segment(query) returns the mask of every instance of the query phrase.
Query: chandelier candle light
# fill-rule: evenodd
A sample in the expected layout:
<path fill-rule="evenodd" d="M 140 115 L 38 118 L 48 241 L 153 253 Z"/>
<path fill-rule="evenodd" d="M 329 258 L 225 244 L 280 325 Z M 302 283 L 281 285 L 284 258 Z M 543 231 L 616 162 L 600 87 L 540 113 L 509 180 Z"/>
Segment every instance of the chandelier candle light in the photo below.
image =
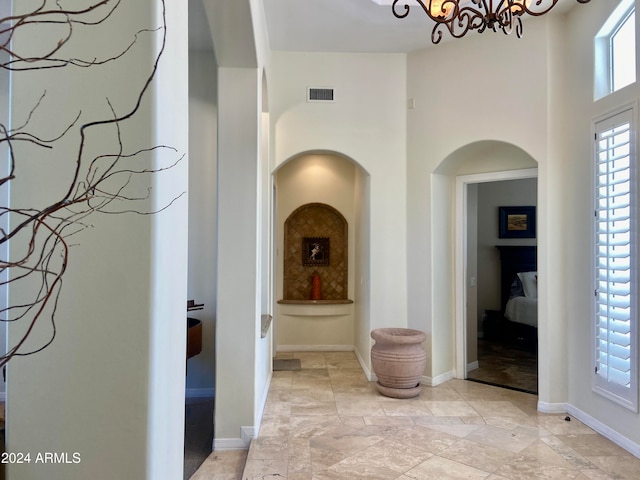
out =
<path fill-rule="evenodd" d="M 560 0 L 412 0 L 418 3 L 425 13 L 436 23 L 431 35 L 431 39 L 434 44 L 439 43 L 443 36 L 443 31 L 445 27 L 453 37 L 459 38 L 465 35 L 469 30 L 477 30 L 480 34 L 488 28 L 495 32 L 499 29 L 508 35 L 514 28 L 519 39 L 522 35 L 522 15 L 527 14 L 534 16 L 546 15 Z M 409 14 L 410 8 L 407 0 L 394 0 L 392 6 L 393 14 L 398 18 L 404 18 Z M 587 3 L 591 0 L 575 0 L 579 3 Z M 404 6 L 402 10 L 399 6 Z"/>

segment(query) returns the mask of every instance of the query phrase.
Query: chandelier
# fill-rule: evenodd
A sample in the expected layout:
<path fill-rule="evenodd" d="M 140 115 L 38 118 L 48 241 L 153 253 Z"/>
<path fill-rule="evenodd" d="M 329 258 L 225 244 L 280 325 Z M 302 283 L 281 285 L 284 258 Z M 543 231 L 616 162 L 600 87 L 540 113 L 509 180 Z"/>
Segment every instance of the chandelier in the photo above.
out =
<path fill-rule="evenodd" d="M 481 33 L 488 29 L 495 31 L 502 30 L 506 35 L 515 30 L 519 39 L 522 35 L 522 15 L 527 14 L 534 16 L 539 16 L 548 13 L 560 0 L 414 0 L 436 24 L 433 29 L 431 39 L 434 44 L 439 43 L 443 36 L 443 31 L 447 29 L 452 37 L 459 38 L 471 30 L 476 30 Z M 406 0 L 394 0 L 392 6 L 393 14 L 398 18 L 404 18 L 409 14 L 410 8 Z M 587 3 L 591 0 L 576 0 L 580 3 Z M 404 6 L 403 11 L 399 11 L 398 3 Z"/>

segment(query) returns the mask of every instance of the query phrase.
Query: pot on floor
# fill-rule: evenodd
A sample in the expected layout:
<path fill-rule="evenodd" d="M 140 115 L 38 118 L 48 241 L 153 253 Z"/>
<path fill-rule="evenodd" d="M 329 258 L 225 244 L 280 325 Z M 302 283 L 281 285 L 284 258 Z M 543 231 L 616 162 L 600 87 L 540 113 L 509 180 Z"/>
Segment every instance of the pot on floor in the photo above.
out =
<path fill-rule="evenodd" d="M 426 353 L 423 346 L 427 334 L 418 330 L 403 328 L 382 328 L 371 331 L 371 337 L 376 341 L 371 350 L 371 357 L 372 367 L 377 377 L 377 387 L 379 392 L 386 396 L 396 398 L 410 398 L 419 395 L 421 388 L 420 381 L 426 365 Z"/>

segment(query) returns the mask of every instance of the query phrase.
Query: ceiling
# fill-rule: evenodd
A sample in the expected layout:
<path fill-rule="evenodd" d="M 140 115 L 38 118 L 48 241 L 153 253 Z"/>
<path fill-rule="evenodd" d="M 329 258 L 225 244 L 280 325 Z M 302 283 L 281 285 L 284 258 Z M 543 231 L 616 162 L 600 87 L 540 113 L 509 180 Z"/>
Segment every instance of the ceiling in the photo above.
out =
<path fill-rule="evenodd" d="M 399 19 L 392 14 L 391 0 L 263 0 L 269 41 L 271 50 L 283 51 L 364 53 L 406 53 L 432 46 L 430 36 L 434 24 L 413 0 L 399 0 L 400 9 L 406 3 L 413 5 L 407 18 Z M 217 0 L 189 0 L 190 34 L 190 47 L 194 49 L 206 49 L 211 47 L 211 32 L 206 17 L 218 16 L 210 12 L 221 5 Z M 553 10 L 552 15 L 564 12 L 578 4 L 576 0 L 560 0 Z M 536 19 L 524 19 L 526 36 L 526 22 Z M 443 41 L 450 40 L 446 34 Z M 470 32 L 469 37 L 478 34 Z"/>
<path fill-rule="evenodd" d="M 419 5 L 412 0 L 399 0 L 397 11 L 401 11 L 405 4 L 410 5 L 410 13 L 405 19 L 397 19 L 392 12 L 392 0 L 263 0 L 271 50 L 319 52 L 332 52 L 405 53 L 432 46 L 430 38 L 434 23 L 428 18 Z M 576 0 L 559 0 L 551 14 L 563 13 L 578 4 Z M 450 39 L 446 34 L 443 41 Z M 467 34 L 472 37 L 476 32 Z"/>
<path fill-rule="evenodd" d="M 392 53 L 413 51 L 430 45 L 430 36 L 433 23 L 426 16 L 418 6 L 412 9 L 409 16 L 401 20 L 393 15 L 390 1 L 386 1 L 386 5 L 381 5 L 371 0 L 263 0 L 267 24 L 270 46 L 272 50 L 320 52 Z"/>

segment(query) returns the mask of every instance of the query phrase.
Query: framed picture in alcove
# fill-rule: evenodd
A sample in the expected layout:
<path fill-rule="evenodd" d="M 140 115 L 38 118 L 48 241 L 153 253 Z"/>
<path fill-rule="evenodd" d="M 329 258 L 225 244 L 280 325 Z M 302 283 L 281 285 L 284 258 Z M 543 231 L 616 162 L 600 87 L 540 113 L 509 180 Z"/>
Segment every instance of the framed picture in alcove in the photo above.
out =
<path fill-rule="evenodd" d="M 330 243 L 330 239 L 327 237 L 304 237 L 302 240 L 302 264 L 305 266 L 329 266 Z"/>
<path fill-rule="evenodd" d="M 536 238 L 536 206 L 507 206 L 499 208 L 499 238 Z"/>

